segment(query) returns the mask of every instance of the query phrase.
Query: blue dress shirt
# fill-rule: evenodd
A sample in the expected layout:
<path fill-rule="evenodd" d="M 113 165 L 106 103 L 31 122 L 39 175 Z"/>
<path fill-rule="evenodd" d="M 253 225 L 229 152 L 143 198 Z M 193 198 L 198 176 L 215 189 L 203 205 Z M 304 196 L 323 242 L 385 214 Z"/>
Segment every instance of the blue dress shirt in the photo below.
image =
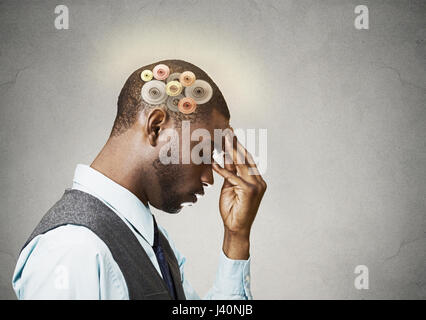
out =
<path fill-rule="evenodd" d="M 12 281 L 13 287 L 18 299 L 129 299 L 127 286 L 122 273 L 105 243 L 96 235 L 86 227 L 69 224 L 56 228 L 34 238 L 22 251 L 18 259 Z M 73 183 L 73 188 L 90 194 L 98 198 L 114 211 L 126 224 L 135 235 L 161 277 L 162 275 L 153 248 L 153 218 L 149 208 L 142 203 L 134 194 L 94 169 L 85 165 L 78 165 L 75 172 Z M 250 288 L 250 260 L 229 260 L 221 250 L 219 258 L 219 265 L 213 287 L 209 290 L 203 299 L 252 299 Z M 159 225 L 158 227 L 168 240 L 176 256 L 180 269 L 183 288 L 187 299 L 201 299 L 184 276 L 184 266 L 187 260 L 176 248 L 166 230 Z"/>

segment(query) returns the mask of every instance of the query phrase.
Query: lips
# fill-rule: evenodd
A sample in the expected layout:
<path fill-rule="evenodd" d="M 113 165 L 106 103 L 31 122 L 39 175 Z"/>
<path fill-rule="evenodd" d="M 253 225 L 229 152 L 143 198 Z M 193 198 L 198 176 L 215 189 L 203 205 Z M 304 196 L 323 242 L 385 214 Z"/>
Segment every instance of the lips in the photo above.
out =
<path fill-rule="evenodd" d="M 201 189 L 200 190 L 195 192 L 191 194 L 191 196 L 193 200 L 192 202 L 194 203 L 198 201 L 197 200 L 204 196 L 204 191 L 205 190 Z"/>
<path fill-rule="evenodd" d="M 195 192 L 195 196 L 196 194 L 197 198 L 202 198 L 200 197 L 204 196 L 205 192 L 204 193 L 204 188 L 201 188 L 201 189 Z"/>
<path fill-rule="evenodd" d="M 188 199 L 184 202 L 181 203 L 181 207 L 191 206 L 199 200 L 197 199 L 199 199 L 204 196 L 205 193 L 203 188 L 202 188 L 199 190 L 188 194 Z"/>

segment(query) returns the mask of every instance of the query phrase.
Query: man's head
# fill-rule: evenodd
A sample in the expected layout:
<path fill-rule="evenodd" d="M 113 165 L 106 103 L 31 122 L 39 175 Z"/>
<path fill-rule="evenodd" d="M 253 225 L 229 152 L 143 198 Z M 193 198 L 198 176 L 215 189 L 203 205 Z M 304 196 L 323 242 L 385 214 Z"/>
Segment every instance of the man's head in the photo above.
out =
<path fill-rule="evenodd" d="M 198 141 L 187 141 L 192 133 L 198 129 L 208 130 L 212 141 L 215 129 L 223 130 L 229 127 L 230 114 L 225 99 L 217 86 L 204 71 L 192 64 L 181 60 L 163 60 L 140 68 L 131 74 L 121 91 L 118 100 L 117 114 L 109 141 L 103 151 L 110 157 L 114 157 L 115 164 L 122 175 L 128 175 L 125 183 L 129 189 L 155 207 L 167 212 L 176 212 L 180 211 L 182 203 L 195 202 L 197 198 L 195 194 L 203 194 L 205 186 L 213 184 L 213 176 L 211 164 L 201 163 L 194 163 L 191 158 L 188 164 L 183 160 L 201 140 L 213 146 L 213 142 L 204 136 Z M 141 78 L 142 70 L 152 70 L 157 64 L 166 64 L 170 69 L 170 73 L 181 73 L 185 71 L 192 71 L 197 78 L 208 82 L 213 90 L 212 98 L 206 103 L 198 105 L 194 113 L 186 114 L 170 110 L 165 103 L 158 105 L 147 104 L 142 98 L 141 93 L 142 88 L 145 83 Z M 161 157 L 165 145 L 170 142 L 170 130 L 176 132 L 178 138 L 173 143 L 178 144 L 179 158 L 179 163 L 173 163 L 165 164 Z M 181 124 L 190 124 L 189 136 L 184 133 L 186 127 Z M 99 157 L 102 161 L 105 157 Z"/>
<path fill-rule="evenodd" d="M 205 72 L 196 66 L 188 62 L 181 60 L 162 60 L 140 68 L 133 72 L 129 77 L 123 87 L 119 96 L 117 104 L 117 113 L 111 135 L 116 136 L 125 131 L 133 125 L 141 111 L 147 113 L 158 106 L 149 104 L 144 102 L 141 97 L 141 91 L 142 87 L 145 83 L 141 78 L 141 74 L 143 70 L 152 70 L 157 64 L 164 64 L 168 66 L 172 73 L 181 73 L 185 71 L 191 71 L 195 74 L 197 79 L 201 79 L 206 81 L 212 86 L 213 92 L 212 98 L 206 103 L 198 107 L 194 113 L 187 115 L 182 113 L 170 112 L 164 104 L 161 106 L 175 122 L 175 125 L 179 127 L 182 120 L 188 120 L 192 122 L 196 122 L 200 121 L 209 122 L 212 111 L 215 110 L 229 120 L 230 116 L 229 110 L 226 102 L 221 92 L 217 86 Z"/>

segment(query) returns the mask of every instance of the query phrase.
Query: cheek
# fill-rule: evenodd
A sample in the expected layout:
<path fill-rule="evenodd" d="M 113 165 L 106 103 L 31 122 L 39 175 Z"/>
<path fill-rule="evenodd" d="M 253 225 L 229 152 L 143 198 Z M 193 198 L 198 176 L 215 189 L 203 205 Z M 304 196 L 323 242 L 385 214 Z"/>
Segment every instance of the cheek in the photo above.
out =
<path fill-rule="evenodd" d="M 187 165 L 182 165 L 181 168 L 181 174 L 179 180 L 180 181 L 176 181 L 179 186 L 184 190 L 193 190 L 193 189 L 198 187 L 200 183 L 203 167 L 202 165 L 198 165 L 191 164 Z"/>

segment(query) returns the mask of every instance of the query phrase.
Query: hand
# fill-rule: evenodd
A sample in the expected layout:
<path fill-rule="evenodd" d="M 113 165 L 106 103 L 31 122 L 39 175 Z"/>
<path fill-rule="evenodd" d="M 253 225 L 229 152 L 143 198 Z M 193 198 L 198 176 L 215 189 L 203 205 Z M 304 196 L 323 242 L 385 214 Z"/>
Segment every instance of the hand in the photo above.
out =
<path fill-rule="evenodd" d="M 224 178 L 224 182 L 221 191 L 219 203 L 219 207 L 225 230 L 225 235 L 223 249 L 225 254 L 232 259 L 247 259 L 249 255 L 249 238 L 251 227 L 256 215 L 261 201 L 267 186 L 260 174 L 252 157 L 248 151 L 241 145 L 235 136 L 225 135 L 225 151 L 231 151 L 229 155 L 232 161 L 226 160 L 223 169 L 215 160 L 212 166 L 215 171 Z"/>

